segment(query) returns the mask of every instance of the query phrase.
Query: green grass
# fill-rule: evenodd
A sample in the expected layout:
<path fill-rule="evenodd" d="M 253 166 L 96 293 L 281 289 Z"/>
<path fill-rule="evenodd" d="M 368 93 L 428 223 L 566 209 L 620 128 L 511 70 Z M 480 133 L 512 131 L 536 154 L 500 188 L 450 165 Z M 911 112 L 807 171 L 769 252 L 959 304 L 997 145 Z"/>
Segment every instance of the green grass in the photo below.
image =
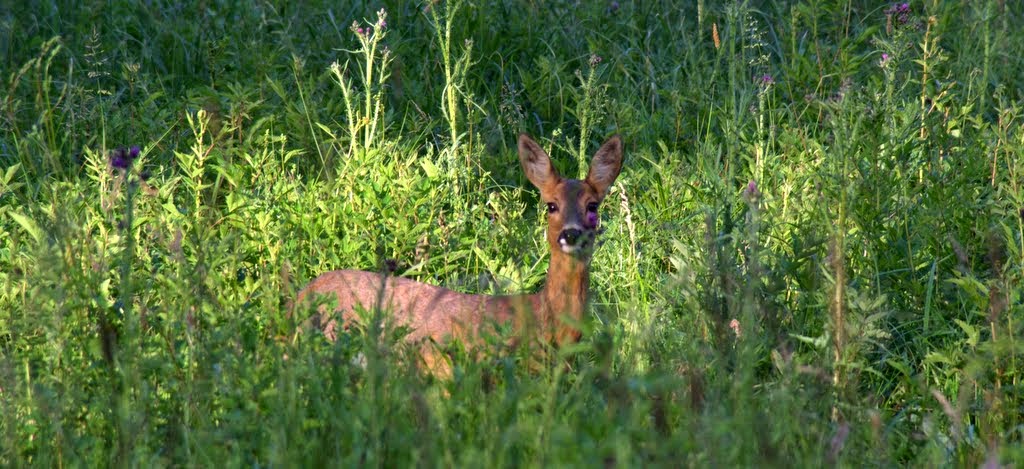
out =
<path fill-rule="evenodd" d="M 57 2 L 0 5 L 0 466 L 614 466 L 981 466 L 1024 463 L 1024 344 L 1024 32 L 1024 8 L 1015 1 L 912 1 L 905 13 L 879 2 L 826 0 L 763 2 L 320 2 Z M 514 142 L 519 131 L 538 137 L 564 174 L 575 174 L 604 138 L 619 132 L 627 142 L 625 168 L 603 207 L 605 234 L 592 266 L 593 308 L 582 343 L 537 368 L 525 352 L 454 351 L 454 379 L 441 382 L 419 371 L 398 330 L 374 328 L 343 334 L 335 344 L 298 330 L 286 307 L 300 287 L 325 270 L 397 264 L 398 274 L 471 292 L 537 289 L 547 268 L 543 208 L 519 169 Z M 127 171 L 111 168 L 111 154 L 135 145 L 142 153 Z"/>

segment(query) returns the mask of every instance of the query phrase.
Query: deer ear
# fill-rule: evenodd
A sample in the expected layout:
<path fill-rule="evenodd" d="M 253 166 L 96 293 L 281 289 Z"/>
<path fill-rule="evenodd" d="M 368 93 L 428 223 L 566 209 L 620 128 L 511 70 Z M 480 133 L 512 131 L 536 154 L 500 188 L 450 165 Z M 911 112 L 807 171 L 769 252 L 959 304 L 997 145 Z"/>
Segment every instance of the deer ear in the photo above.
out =
<path fill-rule="evenodd" d="M 592 159 L 587 177 L 586 182 L 596 189 L 599 194 L 603 197 L 618 176 L 622 168 L 623 154 L 622 142 L 620 136 L 616 135 L 605 142 L 597 152 Z"/>
<path fill-rule="evenodd" d="M 558 172 L 552 165 L 549 157 L 537 143 L 525 134 L 520 134 L 518 141 L 518 148 L 520 161 L 527 177 L 531 182 L 535 186 L 543 192 L 549 188 L 560 179 Z"/>

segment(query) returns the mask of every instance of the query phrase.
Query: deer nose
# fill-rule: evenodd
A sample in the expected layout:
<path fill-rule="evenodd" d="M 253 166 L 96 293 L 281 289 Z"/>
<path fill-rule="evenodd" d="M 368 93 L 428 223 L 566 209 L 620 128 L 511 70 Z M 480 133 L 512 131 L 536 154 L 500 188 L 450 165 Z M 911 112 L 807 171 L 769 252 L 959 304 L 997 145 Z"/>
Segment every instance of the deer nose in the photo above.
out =
<path fill-rule="evenodd" d="M 566 229 L 561 232 L 559 238 L 560 243 L 569 246 L 576 246 L 578 242 L 582 236 L 582 230 L 574 228 L 569 228 L 571 229 Z"/>

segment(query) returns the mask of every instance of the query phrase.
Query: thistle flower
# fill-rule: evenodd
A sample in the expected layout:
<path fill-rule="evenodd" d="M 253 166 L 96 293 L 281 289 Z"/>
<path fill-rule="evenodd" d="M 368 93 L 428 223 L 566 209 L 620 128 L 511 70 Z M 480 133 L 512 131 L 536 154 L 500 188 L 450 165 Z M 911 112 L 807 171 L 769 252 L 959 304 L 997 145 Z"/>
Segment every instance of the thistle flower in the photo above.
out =
<path fill-rule="evenodd" d="M 897 25 L 903 25 L 909 22 L 910 20 L 911 9 L 908 3 L 904 2 L 899 4 L 894 4 L 889 8 L 885 12 L 890 21 L 895 18 Z"/>
<path fill-rule="evenodd" d="M 130 163 L 126 156 L 123 148 L 119 148 L 111 152 L 110 159 L 110 163 L 112 167 L 120 169 L 127 169 Z"/>
<path fill-rule="evenodd" d="M 757 184 L 754 180 L 750 180 L 747 185 L 743 192 L 743 196 L 747 198 L 750 201 L 756 201 L 761 195 L 758 189 Z"/>
<path fill-rule="evenodd" d="M 129 148 L 118 148 L 112 151 L 110 155 L 110 164 L 112 168 L 127 170 L 139 155 L 141 151 L 140 146 L 133 146 Z"/>

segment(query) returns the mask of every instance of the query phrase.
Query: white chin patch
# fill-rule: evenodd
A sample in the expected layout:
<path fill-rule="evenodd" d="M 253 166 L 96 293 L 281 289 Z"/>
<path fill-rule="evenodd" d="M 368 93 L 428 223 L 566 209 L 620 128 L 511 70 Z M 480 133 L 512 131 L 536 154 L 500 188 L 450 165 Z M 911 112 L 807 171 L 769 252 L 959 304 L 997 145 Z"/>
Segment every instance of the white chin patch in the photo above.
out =
<path fill-rule="evenodd" d="M 563 253 L 570 254 L 575 254 L 581 252 L 583 249 L 583 245 L 572 245 L 568 244 L 565 240 L 559 240 L 560 249 L 561 249 Z"/>

